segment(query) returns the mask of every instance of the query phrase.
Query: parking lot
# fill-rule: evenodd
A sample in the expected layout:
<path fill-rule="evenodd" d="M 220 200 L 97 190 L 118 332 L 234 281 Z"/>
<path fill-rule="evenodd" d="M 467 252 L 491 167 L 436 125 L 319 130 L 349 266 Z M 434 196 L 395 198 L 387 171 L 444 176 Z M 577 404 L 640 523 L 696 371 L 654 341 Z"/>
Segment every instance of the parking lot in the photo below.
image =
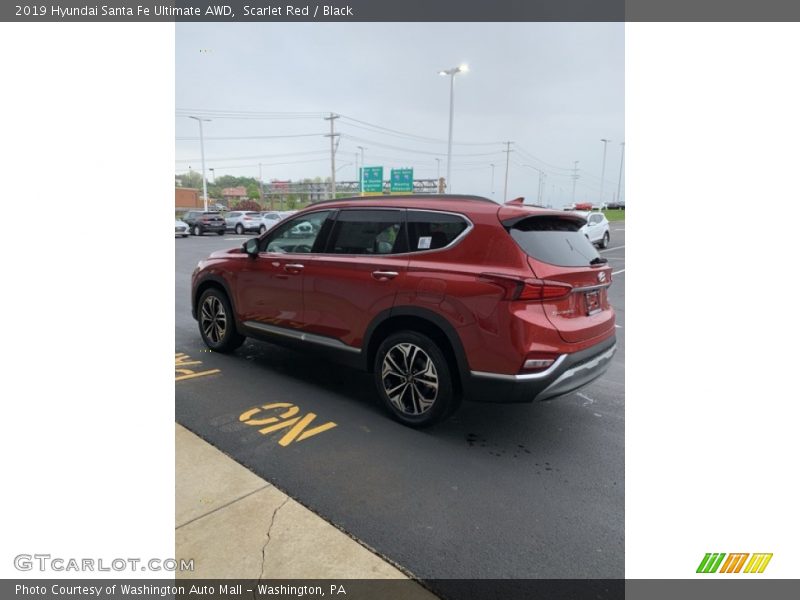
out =
<path fill-rule="evenodd" d="M 232 355 L 211 354 L 202 342 L 190 309 L 190 274 L 199 260 L 215 250 L 241 245 L 248 237 L 231 234 L 176 239 L 176 420 L 303 504 L 418 578 L 439 580 L 451 578 L 622 578 L 624 574 L 624 406 L 625 310 L 624 221 L 611 222 L 611 244 L 600 253 L 609 259 L 614 274 L 609 296 L 617 312 L 618 351 L 607 374 L 580 391 L 547 403 L 515 405 L 465 403 L 451 419 L 432 429 L 417 432 L 388 418 L 374 395 L 371 376 L 304 354 L 262 342 L 249 341 Z M 448 582 L 436 582 L 446 595 Z"/>

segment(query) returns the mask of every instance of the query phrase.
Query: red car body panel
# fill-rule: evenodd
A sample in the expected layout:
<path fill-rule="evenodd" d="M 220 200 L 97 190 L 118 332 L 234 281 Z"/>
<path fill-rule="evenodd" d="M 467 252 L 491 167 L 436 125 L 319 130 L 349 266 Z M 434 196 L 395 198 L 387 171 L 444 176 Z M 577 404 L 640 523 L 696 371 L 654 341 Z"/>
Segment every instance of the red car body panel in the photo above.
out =
<path fill-rule="evenodd" d="M 562 219 L 575 219 L 574 215 L 516 205 L 511 206 L 450 196 L 446 199 L 389 197 L 376 200 L 361 198 L 324 203 L 324 210 L 371 208 L 391 208 L 454 213 L 467 219 L 472 225 L 464 236 L 445 248 L 386 255 L 293 254 L 261 252 L 256 259 L 237 249 L 212 254 L 193 275 L 193 308 L 204 282 L 217 281 L 228 287 L 237 323 L 256 322 L 330 338 L 356 351 L 366 349 L 379 317 L 396 314 L 430 314 L 435 322 L 445 321 L 454 332 L 469 371 L 513 377 L 524 372 L 523 364 L 530 353 L 548 353 L 556 356 L 583 353 L 615 337 L 615 316 L 606 293 L 611 280 L 611 268 L 606 264 L 578 267 L 559 267 L 528 256 L 502 226 L 504 222 L 534 215 L 550 215 Z M 528 301 L 507 299 L 506 290 L 484 274 L 530 281 L 543 280 L 566 283 L 578 290 L 553 300 Z M 294 220 L 323 207 L 314 206 L 293 216 Z M 386 279 L 375 273 L 395 273 Z"/>

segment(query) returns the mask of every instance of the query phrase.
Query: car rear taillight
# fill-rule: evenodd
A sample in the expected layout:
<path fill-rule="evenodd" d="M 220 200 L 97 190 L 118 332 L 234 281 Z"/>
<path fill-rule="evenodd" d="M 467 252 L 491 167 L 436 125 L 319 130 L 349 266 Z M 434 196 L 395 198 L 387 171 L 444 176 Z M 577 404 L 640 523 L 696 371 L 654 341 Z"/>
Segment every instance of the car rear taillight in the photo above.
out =
<path fill-rule="evenodd" d="M 526 355 L 525 360 L 522 367 L 521 372 L 526 373 L 533 373 L 545 371 L 553 365 L 560 355 L 556 353 L 548 352 L 533 352 Z"/>
<path fill-rule="evenodd" d="M 500 286 L 505 291 L 504 300 L 539 301 L 556 299 L 569 295 L 573 289 L 571 285 L 561 282 L 529 278 L 519 278 L 507 275 L 485 273 L 480 275 L 481 279 L 489 281 Z"/>

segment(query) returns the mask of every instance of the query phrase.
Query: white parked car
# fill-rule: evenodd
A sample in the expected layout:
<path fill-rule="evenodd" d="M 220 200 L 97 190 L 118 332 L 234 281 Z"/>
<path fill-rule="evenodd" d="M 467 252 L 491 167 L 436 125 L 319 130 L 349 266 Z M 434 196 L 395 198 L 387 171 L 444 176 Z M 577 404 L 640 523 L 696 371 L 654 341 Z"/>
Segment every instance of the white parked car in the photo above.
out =
<path fill-rule="evenodd" d="M 266 211 L 261 213 L 261 225 L 258 232 L 262 234 L 281 221 L 283 217 L 282 217 L 280 213 L 276 211 Z"/>
<path fill-rule="evenodd" d="M 179 236 L 185 238 L 190 235 L 190 230 L 189 225 L 184 222 L 180 220 L 176 219 L 175 222 L 175 236 L 177 237 Z"/>
<path fill-rule="evenodd" d="M 254 211 L 230 211 L 225 217 L 226 229 L 233 229 L 236 233 L 240 235 L 247 231 L 259 231 L 262 224 L 261 213 Z"/>
<path fill-rule="evenodd" d="M 592 243 L 597 245 L 601 248 L 607 248 L 610 241 L 610 230 L 609 223 L 605 215 L 600 212 L 574 211 L 588 221 L 580 230 Z"/>

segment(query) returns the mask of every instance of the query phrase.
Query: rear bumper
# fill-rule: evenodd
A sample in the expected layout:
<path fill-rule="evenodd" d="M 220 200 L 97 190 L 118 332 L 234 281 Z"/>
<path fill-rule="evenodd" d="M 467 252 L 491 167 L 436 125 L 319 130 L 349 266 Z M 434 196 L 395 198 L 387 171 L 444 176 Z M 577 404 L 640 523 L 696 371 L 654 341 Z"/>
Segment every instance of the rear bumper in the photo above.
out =
<path fill-rule="evenodd" d="M 616 337 L 612 336 L 598 344 L 580 352 L 562 355 L 548 370 L 541 373 L 514 375 L 471 371 L 469 375 L 469 383 L 465 388 L 465 399 L 472 401 L 506 403 L 530 402 L 555 398 L 572 392 L 588 384 L 605 373 L 616 351 Z"/>

